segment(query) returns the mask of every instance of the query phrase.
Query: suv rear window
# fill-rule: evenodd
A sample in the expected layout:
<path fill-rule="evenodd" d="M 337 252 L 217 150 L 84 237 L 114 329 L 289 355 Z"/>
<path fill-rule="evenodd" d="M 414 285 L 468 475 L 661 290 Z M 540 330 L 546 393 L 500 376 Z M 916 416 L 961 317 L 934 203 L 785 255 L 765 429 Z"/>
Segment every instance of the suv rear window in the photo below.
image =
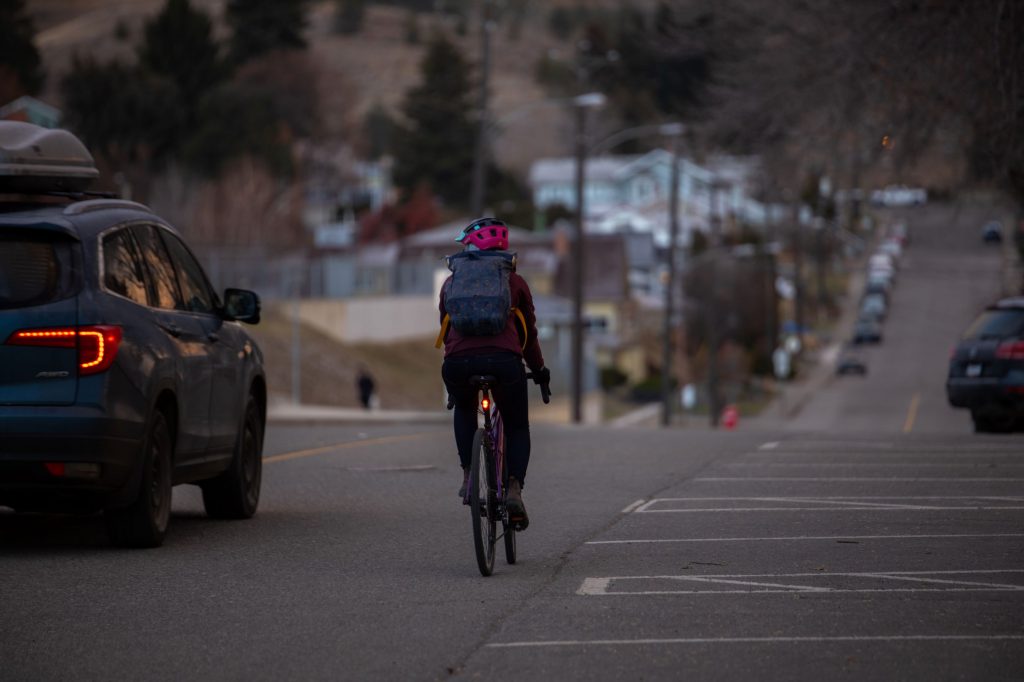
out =
<path fill-rule="evenodd" d="M 10 230 L 5 228 L 0 234 L 0 309 L 7 309 L 39 305 L 66 298 L 74 294 L 77 287 L 78 271 L 77 246 L 61 236 L 25 230 Z"/>
<path fill-rule="evenodd" d="M 963 335 L 963 339 L 999 339 L 1015 337 L 1024 335 L 1024 309 L 991 309 L 983 312 L 968 328 Z"/>

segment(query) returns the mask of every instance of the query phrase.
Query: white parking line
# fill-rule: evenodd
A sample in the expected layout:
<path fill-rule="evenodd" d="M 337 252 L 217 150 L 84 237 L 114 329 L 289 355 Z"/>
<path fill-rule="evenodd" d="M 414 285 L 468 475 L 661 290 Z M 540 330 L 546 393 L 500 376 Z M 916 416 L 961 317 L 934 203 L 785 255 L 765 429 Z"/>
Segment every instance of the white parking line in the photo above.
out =
<path fill-rule="evenodd" d="M 710 497 L 654 498 L 634 509 L 633 513 L 683 513 L 781 511 L 942 511 L 960 510 L 973 511 L 1024 510 L 1024 497 L 1004 496 L 872 496 L 748 496 L 744 497 Z M 668 508 L 658 508 L 661 504 L 690 503 L 703 503 L 698 507 L 674 506 Z M 719 506 L 707 502 L 740 502 L 749 504 L 744 506 Z M 762 504 L 753 506 L 748 503 L 786 504 L 792 506 L 766 506 Z M 916 501 L 927 501 L 931 504 L 921 504 Z M 998 501 L 1005 504 L 991 504 Z M 966 504 L 971 502 L 983 504 Z"/>
<path fill-rule="evenodd" d="M 1024 538 L 1024 533 L 992 533 L 990 534 L 914 534 L 892 535 L 847 535 L 825 536 L 796 536 L 705 538 L 643 539 L 613 540 L 598 540 L 585 542 L 588 545 L 652 544 L 669 543 L 741 542 L 782 542 L 805 541 L 842 541 L 912 539 L 957 539 L 980 538 Z"/>
<path fill-rule="evenodd" d="M 633 512 L 640 507 L 645 504 L 646 500 L 644 499 L 639 499 L 632 503 L 626 507 L 620 512 L 623 514 L 628 514 Z"/>
<path fill-rule="evenodd" d="M 915 468 L 944 468 L 967 467 L 978 470 L 979 464 L 985 467 L 994 466 L 999 468 L 1024 467 L 1024 462 L 1014 462 L 993 464 L 989 462 L 980 462 L 976 459 L 959 462 L 822 462 L 735 462 L 723 464 L 730 468 L 742 468 L 765 467 L 785 468 L 804 467 L 812 468 L 825 467 L 842 467 L 853 468 L 857 467 L 872 468 L 883 468 L 887 467 L 900 468 L 910 467 Z"/>
<path fill-rule="evenodd" d="M 834 572 L 751 574 L 671 575 L 590 577 L 584 579 L 576 594 L 582 596 L 641 596 L 746 594 L 823 593 L 897 593 L 997 591 L 1002 592 L 1024 592 L 1024 584 L 961 579 L 955 577 L 1008 576 L 1024 574 L 1024 569 L 984 569 L 973 570 Z M 755 589 L 655 589 L 627 591 L 613 591 L 613 583 L 628 582 L 669 582 L 678 583 L 746 586 Z M 886 581 L 919 583 L 928 587 L 878 587 L 871 584 Z M 838 579 L 845 579 L 840 586 L 806 584 L 810 581 L 831 581 Z M 868 582 L 864 587 L 848 586 L 850 579 Z"/>
<path fill-rule="evenodd" d="M 980 642 L 993 641 L 1017 641 L 1024 640 L 1024 634 L 995 634 L 993 635 L 872 635 L 850 636 L 802 636 L 691 638 L 660 638 L 605 640 L 567 640 L 500 642 L 485 644 L 489 648 L 520 648 L 645 645 L 660 645 L 683 644 L 697 645 L 708 644 L 760 644 L 874 642 L 937 642 L 976 641 Z"/>
<path fill-rule="evenodd" d="M 776 441 L 777 442 L 767 442 L 761 445 L 758 449 L 763 451 L 774 450 L 778 447 L 780 443 Z"/>
<path fill-rule="evenodd" d="M 1024 478 L 998 477 L 959 477 L 955 476 L 945 477 L 798 477 L 766 477 L 700 477 L 691 479 L 695 482 L 744 482 L 755 481 L 778 482 L 941 482 L 945 481 L 958 483 L 977 482 L 1024 482 Z"/>

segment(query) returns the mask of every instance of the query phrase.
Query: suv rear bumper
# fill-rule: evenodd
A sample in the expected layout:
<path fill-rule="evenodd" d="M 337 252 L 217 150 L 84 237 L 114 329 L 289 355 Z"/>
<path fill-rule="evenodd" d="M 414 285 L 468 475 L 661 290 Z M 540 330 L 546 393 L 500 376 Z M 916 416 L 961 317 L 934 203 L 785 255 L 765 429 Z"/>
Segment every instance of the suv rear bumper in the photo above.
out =
<path fill-rule="evenodd" d="M 990 408 L 1001 409 L 1019 409 L 1024 410 L 1024 384 L 997 379 L 980 378 L 982 379 L 950 378 L 946 384 L 947 397 L 951 406 L 958 407 L 980 409 Z"/>
<path fill-rule="evenodd" d="M 124 504 L 134 498 L 144 425 L 112 418 L 96 408 L 72 407 L 0 407 L 0 504 L 27 511 L 68 510 L 88 510 Z"/>

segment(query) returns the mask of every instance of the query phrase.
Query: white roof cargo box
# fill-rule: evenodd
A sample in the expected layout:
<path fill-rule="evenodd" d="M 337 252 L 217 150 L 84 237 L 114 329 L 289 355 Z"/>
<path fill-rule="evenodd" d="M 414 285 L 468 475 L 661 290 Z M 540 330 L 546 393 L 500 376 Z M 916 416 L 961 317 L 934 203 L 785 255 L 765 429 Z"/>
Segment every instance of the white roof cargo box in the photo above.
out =
<path fill-rule="evenodd" d="M 68 131 L 44 128 L 33 124 L 15 121 L 0 121 L 0 192 L 16 192 L 20 193 L 82 191 L 99 175 L 92 156 L 82 142 Z"/>

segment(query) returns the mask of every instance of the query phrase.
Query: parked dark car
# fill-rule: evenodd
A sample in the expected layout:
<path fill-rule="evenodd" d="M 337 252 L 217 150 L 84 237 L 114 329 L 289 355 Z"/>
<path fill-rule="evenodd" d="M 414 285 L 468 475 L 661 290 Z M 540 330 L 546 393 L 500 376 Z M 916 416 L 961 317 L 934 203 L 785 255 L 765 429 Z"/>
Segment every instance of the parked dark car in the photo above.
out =
<path fill-rule="evenodd" d="M 1002 225 L 997 221 L 990 221 L 983 227 L 982 234 L 982 238 L 985 243 L 993 243 L 997 244 L 1002 242 Z"/>
<path fill-rule="evenodd" d="M 836 373 L 839 375 L 854 374 L 863 376 L 867 374 L 868 368 L 863 356 L 856 352 L 847 349 L 840 355 L 836 365 Z"/>
<path fill-rule="evenodd" d="M 1001 300 L 983 311 L 966 330 L 951 355 L 946 386 L 948 400 L 952 406 L 970 409 L 975 430 L 979 432 L 1005 432 L 1024 427 L 1024 296 Z"/>
<path fill-rule="evenodd" d="M 860 310 L 860 317 L 865 318 L 872 318 L 878 320 L 879 322 L 884 321 L 888 313 L 888 300 L 885 294 L 874 292 L 869 292 L 864 295 L 861 301 Z"/>
<path fill-rule="evenodd" d="M 24 171 L 11 182 L 18 193 L 0 201 L 0 505 L 20 511 L 103 512 L 109 536 L 116 545 L 148 547 L 161 545 L 168 525 L 173 484 L 200 484 L 207 514 L 223 518 L 249 518 L 255 513 L 259 500 L 267 389 L 261 351 L 239 322 L 258 323 L 261 305 L 255 292 L 227 288 L 222 299 L 215 293 L 197 259 L 174 228 L 141 204 L 106 198 L 88 198 L 56 177 L 28 183 Z M 32 143 L 54 157 L 92 159 L 69 140 L 0 124 L 0 150 L 16 160 L 21 133 L 33 133 Z M 45 188 L 57 185 L 65 192 L 50 196 Z M 4 165 L 0 164 L 0 192 L 4 191 Z"/>
<path fill-rule="evenodd" d="M 879 343 L 882 341 L 882 325 L 875 317 L 862 317 L 857 320 L 855 324 L 852 339 L 854 344 Z"/>

